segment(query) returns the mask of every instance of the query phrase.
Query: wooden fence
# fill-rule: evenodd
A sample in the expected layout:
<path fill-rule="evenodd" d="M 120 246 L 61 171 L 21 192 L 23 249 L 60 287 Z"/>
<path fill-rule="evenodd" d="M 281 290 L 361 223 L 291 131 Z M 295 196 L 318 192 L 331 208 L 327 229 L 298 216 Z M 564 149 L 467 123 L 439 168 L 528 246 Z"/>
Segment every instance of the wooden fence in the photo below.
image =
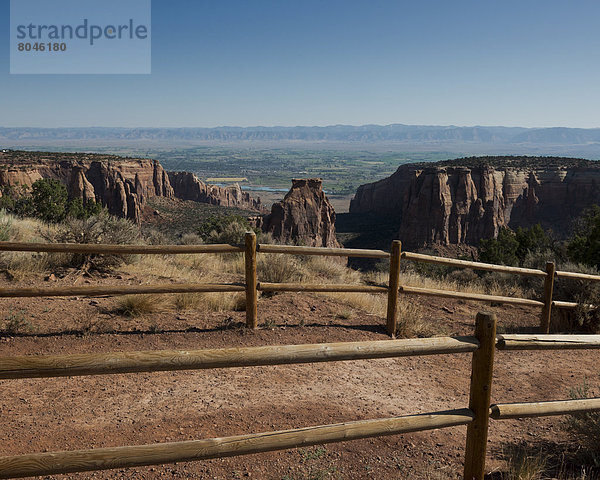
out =
<path fill-rule="evenodd" d="M 468 425 L 465 464 L 465 478 L 483 478 L 486 442 L 489 418 L 497 419 L 564 414 L 600 408 L 600 399 L 490 405 L 491 384 L 494 350 L 600 348 L 600 336 L 506 335 L 495 337 L 496 321 L 492 315 L 481 314 L 477 316 L 475 336 L 306 345 L 277 346 L 190 351 L 159 351 L 51 356 L 13 357 L 0 358 L 0 379 L 65 376 L 270 365 L 473 352 L 473 363 L 469 404 L 468 408 L 375 420 L 364 420 L 283 431 L 186 442 L 26 455 L 0 458 L 0 478 L 106 469 L 221 457 L 461 425 Z M 393 338 L 397 323 L 397 304 L 399 293 L 542 307 L 540 330 L 548 333 L 551 308 L 575 308 L 577 303 L 552 301 L 554 278 L 566 278 L 600 282 L 600 276 L 558 271 L 549 262 L 544 270 L 511 267 L 404 252 L 399 241 L 393 241 L 391 251 L 273 245 L 257 245 L 255 234 L 247 233 L 244 245 L 148 246 L 15 243 L 0 242 L 0 251 L 54 252 L 92 254 L 245 254 L 245 283 L 136 285 L 33 288 L 0 288 L 0 297 L 28 297 L 145 294 L 199 292 L 245 292 L 247 327 L 257 328 L 257 300 L 259 291 L 351 292 L 388 294 L 387 331 Z M 389 285 L 299 284 L 258 282 L 257 273 L 257 254 L 263 253 L 378 258 L 390 260 Z M 400 264 L 403 260 L 539 277 L 544 279 L 544 301 L 405 286 L 400 284 Z"/>
<path fill-rule="evenodd" d="M 246 233 L 244 245 L 162 245 L 154 246 L 132 245 L 63 244 L 0 242 L 0 251 L 50 252 L 92 254 L 218 254 L 242 253 L 245 257 L 245 282 L 221 284 L 184 284 L 59 287 L 43 288 L 0 288 L 0 297 L 26 297 L 106 295 L 206 292 L 246 292 L 246 325 L 252 329 L 258 326 L 258 292 L 334 292 L 379 293 L 388 295 L 386 326 L 388 334 L 394 338 L 397 327 L 397 308 L 399 295 L 424 295 L 465 300 L 541 307 L 540 328 L 541 333 L 549 333 L 552 308 L 575 309 L 578 304 L 574 302 L 558 301 L 553 300 L 554 279 L 577 279 L 587 281 L 600 281 L 600 276 L 556 270 L 554 263 L 548 262 L 545 270 L 507 266 L 447 258 L 402 251 L 400 240 L 392 242 L 391 251 L 363 249 L 328 248 L 281 245 L 258 244 L 255 233 Z M 390 264 L 388 285 L 307 284 L 293 283 L 274 283 L 260 282 L 257 273 L 257 255 L 262 253 L 388 259 Z M 408 286 L 400 284 L 400 265 L 402 260 L 447 266 L 536 277 L 544 280 L 544 291 L 542 300 L 482 294 Z"/>
<path fill-rule="evenodd" d="M 481 313 L 477 315 L 474 336 L 353 342 L 326 344 L 289 345 L 185 351 L 154 351 L 93 354 L 0 357 L 0 379 L 13 379 L 218 368 L 242 367 L 429 355 L 472 353 L 472 370 L 468 407 L 422 414 L 354 421 L 286 430 L 189 441 L 69 451 L 40 453 L 0 457 L 0 479 L 109 469 L 218 458 L 396 434 L 467 425 L 464 471 L 464 478 L 481 480 L 484 476 L 489 419 L 499 420 L 524 417 L 570 414 L 600 409 L 600 398 L 490 405 L 495 350 L 556 349 L 600 349 L 600 335 L 496 335 L 496 319 L 494 315 Z"/>

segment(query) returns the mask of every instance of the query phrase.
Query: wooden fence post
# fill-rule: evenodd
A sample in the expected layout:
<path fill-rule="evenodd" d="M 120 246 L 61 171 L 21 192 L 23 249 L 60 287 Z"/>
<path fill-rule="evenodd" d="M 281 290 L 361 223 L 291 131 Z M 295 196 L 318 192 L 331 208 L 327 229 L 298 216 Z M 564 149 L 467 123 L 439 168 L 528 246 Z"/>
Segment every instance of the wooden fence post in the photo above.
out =
<path fill-rule="evenodd" d="M 248 328 L 257 328 L 257 299 L 258 295 L 257 286 L 257 264 L 256 249 L 257 243 L 256 234 L 253 232 L 249 232 L 245 234 L 245 281 L 246 303 L 246 324 Z"/>
<path fill-rule="evenodd" d="M 494 314 L 478 313 L 476 319 L 475 335 L 480 343 L 480 348 L 473 353 L 470 389 L 469 408 L 474 412 L 475 418 L 468 426 L 467 431 L 464 476 L 464 480 L 483 480 L 485 470 L 491 391 L 496 330 L 496 318 Z"/>
<path fill-rule="evenodd" d="M 390 257 L 389 286 L 388 294 L 387 317 L 387 332 L 391 337 L 395 337 L 397 326 L 397 317 L 399 288 L 400 270 L 401 248 L 401 241 L 395 239 L 392 243 Z"/>
<path fill-rule="evenodd" d="M 546 267 L 546 275 L 544 283 L 544 305 L 542 311 L 540 326 L 541 333 L 549 333 L 550 329 L 551 311 L 552 303 L 555 272 L 555 262 L 547 262 Z"/>

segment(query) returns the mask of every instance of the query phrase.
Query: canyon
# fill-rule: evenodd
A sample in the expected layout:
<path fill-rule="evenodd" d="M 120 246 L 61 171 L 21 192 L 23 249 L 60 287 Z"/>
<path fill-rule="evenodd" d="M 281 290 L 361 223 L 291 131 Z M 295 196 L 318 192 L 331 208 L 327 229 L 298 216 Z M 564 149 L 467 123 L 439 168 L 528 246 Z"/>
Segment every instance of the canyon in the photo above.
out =
<path fill-rule="evenodd" d="M 501 227 L 527 227 L 540 223 L 544 229 L 552 231 L 557 238 L 563 238 L 572 232 L 573 222 L 585 209 L 600 202 L 600 166 L 596 161 L 556 157 L 474 157 L 433 163 L 402 164 L 392 176 L 373 183 L 360 186 L 350 206 L 350 212 L 356 214 L 386 216 L 400 225 L 396 235 L 407 248 L 420 248 L 434 244 L 449 245 L 458 244 L 477 245 L 480 239 L 495 237 Z"/>

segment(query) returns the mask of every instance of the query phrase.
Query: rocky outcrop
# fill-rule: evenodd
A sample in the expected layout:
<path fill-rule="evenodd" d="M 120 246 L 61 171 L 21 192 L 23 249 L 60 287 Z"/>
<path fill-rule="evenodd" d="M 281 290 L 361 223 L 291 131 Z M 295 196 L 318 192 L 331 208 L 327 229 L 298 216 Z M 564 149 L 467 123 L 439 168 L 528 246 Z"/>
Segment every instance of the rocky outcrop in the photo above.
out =
<path fill-rule="evenodd" d="M 464 159 L 433 164 L 409 164 L 401 166 L 391 177 L 359 187 L 350 207 L 350 212 L 388 216 L 398 222 L 400 226 L 397 236 L 408 249 L 434 244 L 464 244 L 477 245 L 481 238 L 495 237 L 501 227 L 526 227 L 539 223 L 560 237 L 570 233 L 571 223 L 585 208 L 600 202 L 600 164 L 591 161 L 576 159 L 545 157 L 540 158 L 522 157 L 488 157 Z"/>
<path fill-rule="evenodd" d="M 8 151 L 0 154 L 0 187 L 29 187 L 40 178 L 56 179 L 66 185 L 70 198 L 81 198 L 84 202 L 93 201 L 101 203 L 113 214 L 139 222 L 141 217 L 141 209 L 146 200 L 155 195 L 169 197 L 174 195 L 166 173 L 158 162 L 150 159 L 138 159 L 101 155 Z"/>
<path fill-rule="evenodd" d="M 257 219 L 257 225 L 262 231 L 271 233 L 275 239 L 281 242 L 310 246 L 329 247 L 339 247 L 335 233 L 335 211 L 322 190 L 322 179 L 293 179 L 291 190 L 287 193 L 283 200 L 272 205 L 271 213 Z"/>
<path fill-rule="evenodd" d="M 141 220 L 142 208 L 148 199 L 155 196 L 171 198 L 175 197 L 217 205 L 234 206 L 239 208 L 262 211 L 260 200 L 254 200 L 237 185 L 223 188 L 205 184 L 189 173 L 183 172 L 172 174 L 177 188 L 175 192 L 166 171 L 154 160 L 91 154 L 77 154 L 15 151 L 0 151 L 0 187 L 21 188 L 29 188 L 37 180 L 43 178 L 57 179 L 66 185 L 70 198 L 81 198 L 84 202 L 93 201 L 103 204 L 112 214 L 129 219 L 137 223 Z"/>
<path fill-rule="evenodd" d="M 195 175 L 189 172 L 168 172 L 169 181 L 173 188 L 175 197 L 185 200 L 190 200 L 203 203 L 208 203 L 214 205 L 226 206 L 259 211 L 263 211 L 264 207 L 261 202 L 260 198 L 253 198 L 247 192 L 243 192 L 237 183 L 231 186 L 223 187 L 207 184 L 203 182 Z"/>

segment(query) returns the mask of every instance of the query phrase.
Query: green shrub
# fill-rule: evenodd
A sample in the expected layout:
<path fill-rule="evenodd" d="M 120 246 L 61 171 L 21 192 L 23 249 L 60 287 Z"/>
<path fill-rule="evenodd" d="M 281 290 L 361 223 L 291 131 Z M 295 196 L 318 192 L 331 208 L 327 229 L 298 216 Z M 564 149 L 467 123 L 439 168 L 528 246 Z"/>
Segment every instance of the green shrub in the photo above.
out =
<path fill-rule="evenodd" d="M 4 208 L 8 211 L 22 217 L 36 217 L 48 223 L 58 223 L 69 217 L 83 219 L 100 213 L 103 209 L 102 205 L 90 200 L 84 203 L 81 197 L 69 200 L 67 189 L 60 181 L 52 179 L 38 179 L 32 186 L 30 191 L 26 188 L 4 187 L 0 201 L 0 208 Z"/>
<path fill-rule="evenodd" d="M 66 216 L 78 219 L 83 219 L 88 218 L 92 216 L 100 214 L 103 208 L 101 204 L 88 200 L 85 204 L 81 198 L 76 198 L 69 201 L 66 206 Z"/>
<path fill-rule="evenodd" d="M 101 214 L 84 219 L 68 218 L 56 228 L 56 231 L 45 234 L 46 240 L 56 243 L 104 244 L 134 244 L 139 242 L 140 236 L 139 228 L 128 220 L 113 216 L 104 211 Z M 89 270 L 108 271 L 123 263 L 132 261 L 135 256 L 129 255 L 68 254 L 59 257 L 61 266 L 72 267 L 87 271 Z"/>
<path fill-rule="evenodd" d="M 237 244 L 244 243 L 245 232 L 253 231 L 248 220 L 240 215 L 212 215 L 197 228 L 197 234 L 207 243 L 222 243 Z M 258 234 L 258 230 L 253 230 Z"/>
<path fill-rule="evenodd" d="M 499 231 L 497 238 L 481 239 L 478 250 L 480 262 L 509 265 L 516 265 L 518 261 L 516 253 L 519 246 L 514 232 L 506 227 L 502 227 Z"/>
<path fill-rule="evenodd" d="M 1 191 L 0 202 L 0 209 L 10 212 L 14 212 L 16 200 L 15 201 L 14 188 L 12 187 L 2 187 Z"/>
<path fill-rule="evenodd" d="M 12 309 L 5 319 L 4 333 L 5 332 L 12 335 L 29 332 L 33 330 L 33 325 L 25 317 L 25 312 L 23 311 L 13 312 Z"/>
<path fill-rule="evenodd" d="M 12 216 L 8 215 L 6 209 L 0 209 L 0 241 L 9 241 L 12 237 L 13 220 Z"/>
<path fill-rule="evenodd" d="M 478 247 L 480 262 L 508 265 L 514 266 L 522 265 L 528 255 L 545 251 L 549 249 L 552 245 L 551 239 L 544 231 L 541 226 L 538 224 L 528 229 L 518 228 L 515 232 L 507 227 L 500 228 L 497 238 L 482 239 Z"/>
<path fill-rule="evenodd" d="M 580 331 L 594 334 L 600 330 L 600 309 L 596 307 L 600 305 L 600 284 L 586 280 L 580 279 L 559 278 L 554 285 L 553 299 L 574 302 L 579 305 L 573 310 L 552 308 L 552 331 Z M 569 262 L 559 265 L 559 270 L 599 275 L 598 270 L 590 266 Z"/>
<path fill-rule="evenodd" d="M 49 223 L 54 223 L 62 221 L 66 215 L 66 209 L 68 198 L 67 188 L 59 181 L 51 179 L 39 179 L 32 185 L 31 196 L 35 216 Z"/>
<path fill-rule="evenodd" d="M 162 232 L 158 230 L 152 228 L 150 229 L 146 229 L 143 233 L 143 240 L 145 244 L 152 245 L 169 245 L 173 243 L 173 242 L 169 236 Z"/>
<path fill-rule="evenodd" d="M 569 243 L 567 249 L 569 257 L 572 261 L 600 268 L 600 206 L 594 205 L 593 207 L 585 211 L 577 221 L 575 227 L 575 234 Z"/>
<path fill-rule="evenodd" d="M 186 233 L 182 235 L 180 240 L 180 244 L 185 245 L 198 245 L 204 243 L 201 237 L 198 235 L 194 233 Z"/>
<path fill-rule="evenodd" d="M 245 241 L 245 235 L 249 230 L 249 228 L 243 224 L 235 221 L 223 226 L 222 230 L 218 232 L 214 230 L 210 233 L 206 239 L 206 243 L 217 244 L 243 244 Z"/>
<path fill-rule="evenodd" d="M 600 461 L 598 454 L 600 454 L 600 411 L 594 411 L 592 412 L 585 412 L 577 413 L 567 417 L 565 425 L 568 431 L 575 435 L 590 453 L 594 454 L 595 458 Z M 570 390 L 570 397 L 573 399 L 589 398 L 594 396 L 588 384 L 585 381 L 583 384 Z"/>

